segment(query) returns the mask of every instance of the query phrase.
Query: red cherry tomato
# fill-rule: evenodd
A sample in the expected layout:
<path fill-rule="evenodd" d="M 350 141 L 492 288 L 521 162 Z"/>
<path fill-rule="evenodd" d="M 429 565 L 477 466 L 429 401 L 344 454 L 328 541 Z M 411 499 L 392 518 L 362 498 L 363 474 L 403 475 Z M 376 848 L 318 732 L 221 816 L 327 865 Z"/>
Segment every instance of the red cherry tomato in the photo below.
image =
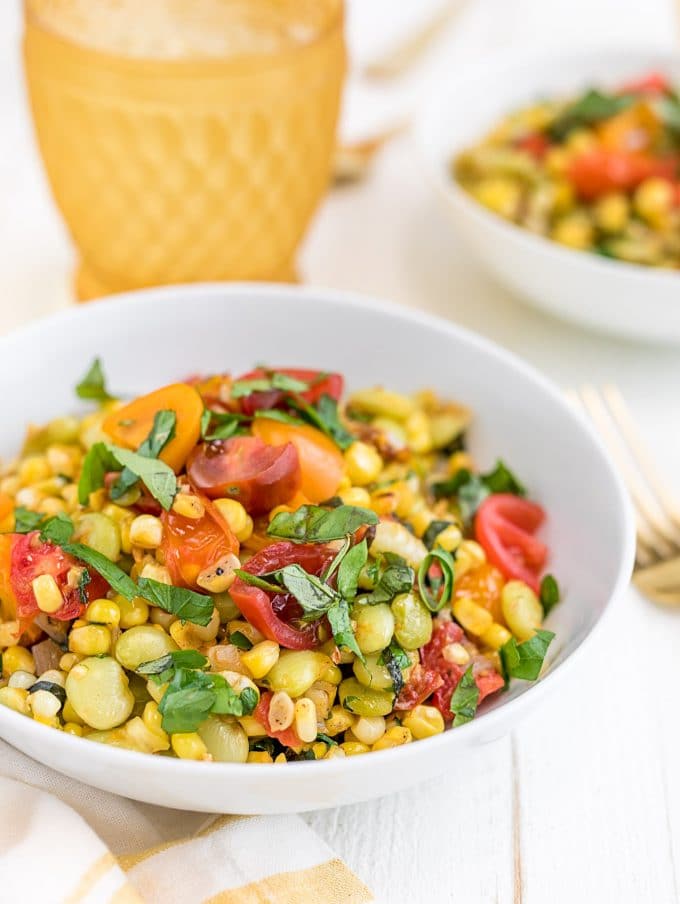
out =
<path fill-rule="evenodd" d="M 206 497 L 200 497 L 205 507 L 205 514 L 199 519 L 193 519 L 182 516 L 173 510 L 163 512 L 161 516 L 163 524 L 163 538 L 161 548 L 174 585 L 200 590 L 195 581 L 201 571 L 216 563 L 227 554 L 237 554 L 239 550 L 239 543 L 226 522 L 214 505 Z"/>
<path fill-rule="evenodd" d="M 324 394 L 328 395 L 336 401 L 340 400 L 344 387 L 344 378 L 339 374 L 306 369 L 284 368 L 271 368 L 270 370 L 307 383 L 309 388 L 295 394 L 310 404 L 316 403 Z M 286 395 L 284 391 L 274 389 L 254 392 L 240 400 L 243 413 L 252 414 L 257 410 L 273 409 L 282 403 Z M 238 381 L 248 381 L 267 377 L 267 373 L 264 369 L 258 368 L 238 378 Z"/>
<path fill-rule="evenodd" d="M 72 587 L 67 584 L 67 576 L 70 569 L 80 564 L 76 559 L 53 544 L 40 542 L 38 531 L 27 534 L 12 534 L 12 539 L 10 563 L 10 586 L 16 600 L 16 615 L 23 625 L 29 624 L 40 611 L 31 583 L 37 576 L 50 575 L 55 579 L 64 598 L 63 605 L 55 612 L 49 614 L 52 618 L 60 620 L 70 620 L 80 616 L 89 601 L 105 596 L 109 588 L 107 582 L 97 573 L 89 568 L 90 582 L 84 585 L 82 596 L 78 587 Z"/>
<path fill-rule="evenodd" d="M 520 150 L 524 150 L 537 160 L 541 160 L 545 155 L 550 146 L 550 141 L 543 133 L 535 132 L 526 135 L 516 141 L 516 147 Z"/>
<path fill-rule="evenodd" d="M 677 158 L 656 158 L 640 153 L 600 148 L 588 151 L 574 158 L 568 167 L 566 175 L 578 194 L 586 200 L 591 200 L 613 191 L 628 191 L 633 189 L 647 178 L 656 177 L 672 179 L 676 176 L 678 168 Z"/>
<path fill-rule="evenodd" d="M 310 649 L 317 645 L 318 624 L 313 623 L 297 628 L 290 622 L 301 617 L 304 612 L 292 595 L 283 593 L 273 595 L 262 589 L 252 586 L 237 577 L 230 589 L 230 594 L 234 602 L 246 619 L 268 639 L 278 642 L 282 646 L 289 649 Z M 336 555 L 330 547 L 316 544 L 296 544 L 285 541 L 270 545 L 258 552 L 243 566 L 243 570 L 256 575 L 262 575 L 282 568 L 290 563 L 299 563 L 308 573 L 320 576 Z"/>
<path fill-rule="evenodd" d="M 408 681 L 401 690 L 394 707 L 397 710 L 409 710 L 422 703 L 444 684 L 443 679 L 439 673 L 431 669 L 424 668 L 421 664 L 416 664 L 412 670 Z"/>
<path fill-rule="evenodd" d="M 509 579 L 522 580 L 538 593 L 539 590 L 539 575 L 545 563 L 548 552 L 546 545 L 532 536 L 545 519 L 545 511 L 537 504 L 511 494 L 493 494 L 482 501 L 475 518 L 475 537 L 484 549 L 489 560 Z"/>
<path fill-rule="evenodd" d="M 253 717 L 266 729 L 268 736 L 277 739 L 283 746 L 297 748 L 303 746 L 303 743 L 293 726 L 281 731 L 273 731 L 269 719 L 269 712 L 271 701 L 273 694 L 268 691 L 262 692 L 257 706 L 253 713 Z"/>
<path fill-rule="evenodd" d="M 238 436 L 227 440 L 220 440 L 201 444 L 195 448 L 188 461 L 187 472 L 191 483 L 211 498 L 226 497 L 238 500 L 252 515 L 262 514 L 289 500 L 300 487 L 301 475 L 298 452 L 292 442 L 281 445 L 267 445 L 261 438 L 250 436 Z"/>
<path fill-rule="evenodd" d="M 672 89 L 666 76 L 658 72 L 652 72 L 638 79 L 627 82 L 620 86 L 619 91 L 622 94 L 636 94 L 659 95 L 667 93 Z"/>

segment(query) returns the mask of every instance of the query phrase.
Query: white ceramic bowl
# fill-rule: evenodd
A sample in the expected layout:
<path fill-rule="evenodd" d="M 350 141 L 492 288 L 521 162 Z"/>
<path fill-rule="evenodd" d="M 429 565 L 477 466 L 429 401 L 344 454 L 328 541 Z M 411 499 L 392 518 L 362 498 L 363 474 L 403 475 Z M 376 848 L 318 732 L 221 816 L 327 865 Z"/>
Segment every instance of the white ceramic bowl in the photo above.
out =
<path fill-rule="evenodd" d="M 65 311 L 0 339 L 0 393 L 3 398 L 0 455 L 13 455 L 20 444 L 25 425 L 75 409 L 73 387 L 94 354 L 102 357 L 110 386 L 121 392 L 142 392 L 198 371 L 245 371 L 258 361 L 326 368 L 345 373 L 350 389 L 380 383 L 404 391 L 430 386 L 473 407 L 477 416 L 469 437 L 472 452 L 484 467 L 502 455 L 550 514 L 545 536 L 552 550 L 551 569 L 559 578 L 567 597 L 552 613 L 547 623 L 557 634 L 548 674 L 534 686 L 517 681 L 509 694 L 497 696 L 473 722 L 434 738 L 383 752 L 344 759 L 273 766 L 246 764 L 206 764 L 158 757 L 112 748 L 57 732 L 0 706 L 0 735 L 18 748 L 57 770 L 106 790 L 161 805 L 196 810 L 248 813 L 301 811 L 339 805 L 388 793 L 450 768 L 463 751 L 507 733 L 540 698 L 556 690 L 610 602 L 629 580 L 633 553 L 633 525 L 624 491 L 597 439 L 553 387 L 521 361 L 487 341 L 442 320 L 375 301 L 313 289 L 246 285 L 182 287 L 141 292 Z"/>
<path fill-rule="evenodd" d="M 450 175 L 450 159 L 481 138 L 506 114 L 541 98 L 574 94 L 590 86 L 612 86 L 653 70 L 667 74 L 676 84 L 680 83 L 680 55 L 661 51 L 600 49 L 526 59 L 526 54 L 501 56 L 454 75 L 439 92 L 428 100 L 417 127 L 419 144 L 430 173 L 461 238 L 467 241 L 483 265 L 521 298 L 560 317 L 597 330 L 645 340 L 680 343 L 680 273 L 606 259 L 591 253 L 572 250 L 510 223 L 486 209 L 463 190 Z"/>

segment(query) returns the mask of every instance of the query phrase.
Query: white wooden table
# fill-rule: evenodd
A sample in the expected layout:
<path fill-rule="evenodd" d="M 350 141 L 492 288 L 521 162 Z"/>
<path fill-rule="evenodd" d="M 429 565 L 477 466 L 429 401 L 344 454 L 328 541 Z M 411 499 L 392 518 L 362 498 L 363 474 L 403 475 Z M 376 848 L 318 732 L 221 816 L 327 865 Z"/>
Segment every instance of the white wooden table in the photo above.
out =
<path fill-rule="evenodd" d="M 452 762 L 448 774 L 390 798 L 307 816 L 308 820 L 384 901 L 539 904 L 677 902 L 680 861 L 680 735 L 677 700 L 680 686 L 680 612 L 655 609 L 631 590 L 620 601 L 598 648 L 585 655 L 570 686 L 559 686 L 549 701 L 508 738 L 481 748 L 475 756 Z M 448 227 L 416 166 L 407 136 L 385 150 L 370 181 L 331 195 L 318 217 L 303 252 L 303 271 L 309 282 L 371 293 L 442 314 L 481 332 L 521 354 L 566 387 L 588 381 L 616 380 L 620 384 L 678 492 L 680 353 L 604 339 L 572 329 L 524 307 L 473 267 Z M 62 228 L 49 202 L 24 110 L 17 51 L 18 0 L 2 0 L 0 7 L 0 330 L 68 303 L 71 254 Z M 506 46 L 534 47 L 597 42 L 673 42 L 678 35 L 673 0 L 473 0 L 425 68 L 401 87 L 361 94 L 353 89 L 345 127 L 350 134 L 409 105 L 434 73 Z M 373 38 L 384 39 L 384 11 L 416 4 L 419 0 L 360 0 L 353 10 L 352 35 L 360 52 L 368 52 Z"/>

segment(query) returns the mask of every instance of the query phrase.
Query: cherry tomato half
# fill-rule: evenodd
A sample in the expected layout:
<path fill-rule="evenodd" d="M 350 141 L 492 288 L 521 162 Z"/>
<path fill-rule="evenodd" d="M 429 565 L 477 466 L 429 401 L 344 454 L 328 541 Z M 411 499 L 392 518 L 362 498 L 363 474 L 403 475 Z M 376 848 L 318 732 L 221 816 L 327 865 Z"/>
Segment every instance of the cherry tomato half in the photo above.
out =
<path fill-rule="evenodd" d="M 328 395 L 336 401 L 340 400 L 344 387 L 344 379 L 340 374 L 297 368 L 271 368 L 270 370 L 307 383 L 309 388 L 295 394 L 310 404 L 315 404 L 324 394 Z M 283 390 L 273 390 L 257 391 L 252 393 L 241 400 L 241 406 L 244 414 L 252 414 L 257 410 L 275 408 L 284 401 L 286 394 Z M 248 381 L 267 377 L 267 371 L 259 368 L 240 376 L 237 381 Z"/>
<path fill-rule="evenodd" d="M 492 494 L 481 503 L 475 518 L 475 537 L 484 549 L 489 560 L 509 579 L 522 580 L 538 593 L 539 589 L 539 575 L 546 561 L 548 550 L 545 544 L 532 536 L 545 519 L 545 512 L 539 505 L 517 496 L 509 494 Z"/>
<path fill-rule="evenodd" d="M 84 585 L 82 595 L 78 587 L 72 587 L 67 584 L 67 576 L 70 569 L 79 564 L 76 559 L 51 543 L 42 543 L 38 531 L 27 534 L 12 534 L 11 554 L 10 585 L 16 601 L 16 617 L 26 626 L 40 611 L 32 587 L 32 582 L 37 576 L 50 575 L 55 579 L 64 598 L 64 604 L 55 612 L 49 614 L 52 618 L 60 620 L 70 620 L 80 616 L 89 601 L 105 596 L 109 588 L 107 582 L 97 573 L 89 568 L 90 582 Z"/>
<path fill-rule="evenodd" d="M 192 452 L 187 465 L 187 472 L 191 483 L 211 498 L 226 497 L 238 500 L 250 513 L 255 515 L 267 512 L 278 505 L 287 502 L 300 487 L 301 475 L 298 452 L 292 443 L 287 442 L 280 445 L 268 444 L 258 437 L 238 436 L 227 440 L 220 440 L 201 444 Z"/>
<path fill-rule="evenodd" d="M 182 516 L 172 509 L 161 514 L 163 525 L 163 538 L 161 548 L 174 585 L 200 590 L 195 581 L 201 571 L 216 563 L 227 554 L 237 554 L 239 550 L 239 543 L 222 516 L 214 505 L 206 497 L 199 497 L 205 507 L 205 514 L 199 519 L 193 519 Z"/>
<path fill-rule="evenodd" d="M 620 86 L 619 91 L 622 94 L 636 94 L 659 95 L 667 93 L 672 89 L 666 76 L 659 72 L 652 72 L 636 80 L 632 80 Z"/>
<path fill-rule="evenodd" d="M 425 668 L 420 664 L 416 664 L 412 670 L 408 681 L 401 690 L 394 707 L 397 710 L 409 710 L 422 703 L 443 685 L 444 681 L 440 674 L 434 670 Z"/>
<path fill-rule="evenodd" d="M 269 719 L 269 711 L 273 694 L 268 691 L 262 692 L 257 706 L 253 713 L 253 717 L 265 728 L 268 736 L 277 739 L 283 746 L 296 748 L 304 745 L 293 726 L 281 731 L 273 731 Z"/>
<path fill-rule="evenodd" d="M 532 132 L 518 139 L 515 144 L 518 149 L 525 151 L 537 160 L 541 160 L 544 157 L 550 146 L 550 142 L 546 135 L 540 132 Z"/>
<path fill-rule="evenodd" d="M 230 589 L 230 594 L 234 602 L 246 619 L 268 639 L 278 642 L 282 646 L 289 649 L 310 649 L 317 645 L 317 622 L 298 628 L 289 622 L 301 617 L 304 611 L 292 595 L 283 593 L 273 595 L 264 590 L 246 583 L 237 577 Z M 320 576 L 336 555 L 333 549 L 320 544 L 297 544 L 285 541 L 272 544 L 258 552 L 243 566 L 243 570 L 256 575 L 262 575 L 280 569 L 289 564 L 298 563 L 309 573 Z"/>
<path fill-rule="evenodd" d="M 578 194 L 585 199 L 589 200 L 614 191 L 629 191 L 648 178 L 655 177 L 673 179 L 677 173 L 678 163 L 677 158 L 655 158 L 642 153 L 638 153 L 598 148 L 586 152 L 574 158 L 568 167 L 566 175 Z"/>

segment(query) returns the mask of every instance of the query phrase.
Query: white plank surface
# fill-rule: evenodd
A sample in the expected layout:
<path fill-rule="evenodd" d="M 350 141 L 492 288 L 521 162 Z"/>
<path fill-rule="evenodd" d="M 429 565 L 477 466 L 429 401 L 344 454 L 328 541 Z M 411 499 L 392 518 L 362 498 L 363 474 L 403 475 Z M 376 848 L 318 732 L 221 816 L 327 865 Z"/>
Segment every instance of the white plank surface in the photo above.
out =
<path fill-rule="evenodd" d="M 309 815 L 308 820 L 385 902 L 538 904 L 678 902 L 680 855 L 680 782 L 677 692 L 680 685 L 680 612 L 658 610 L 629 590 L 571 680 L 513 734 L 451 764 L 447 775 L 380 801 Z M 522 354 L 564 386 L 615 379 L 620 384 L 678 492 L 680 353 L 642 347 L 581 333 L 522 306 L 475 269 L 450 231 L 418 168 L 408 136 L 385 149 L 369 182 L 332 195 L 319 214 L 301 260 L 307 281 L 381 295 L 403 304 L 424 307 L 472 327 Z M 672 0 L 472 0 L 425 65 L 395 89 L 351 89 L 343 127 L 349 136 L 415 107 L 420 93 L 454 66 L 509 46 L 532 48 L 594 42 L 669 42 L 677 39 L 676 10 Z M 0 331 L 66 303 L 72 255 L 47 196 L 23 108 L 17 50 L 18 0 L 0 2 L 0 115 L 3 133 L 0 173 Z M 362 59 L 421 15 L 425 0 L 356 0 L 349 29 Z"/>

